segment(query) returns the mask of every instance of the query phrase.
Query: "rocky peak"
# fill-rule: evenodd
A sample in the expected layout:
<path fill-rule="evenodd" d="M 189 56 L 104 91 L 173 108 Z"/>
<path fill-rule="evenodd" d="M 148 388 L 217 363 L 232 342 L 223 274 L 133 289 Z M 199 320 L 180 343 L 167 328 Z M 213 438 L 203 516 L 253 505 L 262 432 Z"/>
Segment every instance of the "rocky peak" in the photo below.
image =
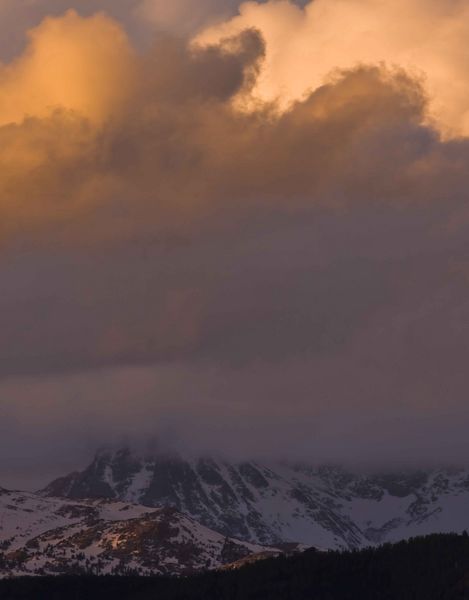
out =
<path fill-rule="evenodd" d="M 415 535 L 443 531 L 463 531 L 469 524 L 465 507 L 469 501 L 469 471 L 461 469 L 441 469 L 369 474 L 355 473 L 337 466 L 291 465 L 277 462 L 263 463 L 256 461 L 231 462 L 208 457 L 196 458 L 162 453 L 151 456 L 135 456 L 127 448 L 116 452 L 100 452 L 86 470 L 52 482 L 42 493 L 46 495 L 59 495 L 71 498 L 107 498 L 139 503 L 151 507 L 171 506 L 223 535 L 261 544 L 299 543 L 322 548 L 355 548 L 384 541 L 392 541 Z"/>

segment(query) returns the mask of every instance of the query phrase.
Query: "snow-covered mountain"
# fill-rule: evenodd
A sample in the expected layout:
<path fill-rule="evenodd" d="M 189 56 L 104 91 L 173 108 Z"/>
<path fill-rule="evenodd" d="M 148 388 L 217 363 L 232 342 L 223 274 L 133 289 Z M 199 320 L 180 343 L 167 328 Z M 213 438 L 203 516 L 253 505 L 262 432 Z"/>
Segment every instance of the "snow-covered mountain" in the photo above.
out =
<path fill-rule="evenodd" d="M 134 456 L 127 449 L 112 453 L 101 451 L 87 469 L 52 482 L 41 494 L 75 499 L 91 497 L 134 502 L 151 507 L 172 506 L 210 528 L 223 534 L 253 543 L 276 545 L 283 542 L 295 542 L 324 549 L 357 548 L 386 541 L 394 541 L 435 532 L 459 532 L 469 527 L 469 470 L 446 469 L 369 475 L 352 473 L 337 467 L 313 467 L 272 463 L 247 462 L 235 463 L 210 459 L 185 459 L 176 456 L 160 455 L 148 458 Z"/>
<path fill-rule="evenodd" d="M 228 538 L 207 528 L 171 507 L 155 509 L 122 502 L 103 500 L 72 500 L 44 497 L 30 493 L 8 491 L 0 488 L 0 576 L 84 573 L 115 574 L 127 573 L 180 575 L 225 566 L 245 558 L 279 553 L 275 550 Z"/>

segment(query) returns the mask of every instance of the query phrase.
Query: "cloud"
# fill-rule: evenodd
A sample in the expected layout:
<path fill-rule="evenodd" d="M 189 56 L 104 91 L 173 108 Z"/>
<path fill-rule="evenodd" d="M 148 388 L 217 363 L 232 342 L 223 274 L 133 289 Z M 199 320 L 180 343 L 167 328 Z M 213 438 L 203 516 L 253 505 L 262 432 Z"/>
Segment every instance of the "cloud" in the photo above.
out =
<path fill-rule="evenodd" d="M 72 112 L 92 121 L 100 121 L 111 116 L 131 78 L 132 62 L 132 51 L 125 35 L 120 27 L 102 14 L 84 20 L 71 10 L 59 19 L 49 18 L 29 33 L 29 44 L 21 58 L 3 67 L 0 73 L 0 87 L 2 100 L 0 104 L 0 125 L 21 124 L 26 117 L 35 118 L 51 117 L 56 110 Z"/>
<path fill-rule="evenodd" d="M 170 3 L 160 0 L 142 0 L 136 8 L 136 15 L 158 29 L 175 33 L 190 33 L 211 22 L 218 21 L 229 16 L 234 13 L 237 7 L 237 0 L 175 0 Z"/>
<path fill-rule="evenodd" d="M 103 12 L 120 22 L 131 34 L 134 39 L 138 40 L 145 36 L 145 25 L 135 19 L 134 12 L 140 0 L 82 0 L 78 2 L 71 2 L 67 0 L 0 0 L 1 31 L 0 44 L 0 61 L 8 62 L 22 51 L 27 41 L 27 32 L 31 29 L 37 27 L 42 20 L 48 17 L 59 17 L 67 11 L 72 9 L 83 17 L 89 17 L 99 12 Z"/>
<path fill-rule="evenodd" d="M 225 25 L 222 42 L 198 47 L 191 40 L 160 33 L 147 49 L 136 48 L 122 26 L 110 16 L 68 13 L 48 18 L 30 32 L 28 46 L 0 67 L 0 106 L 0 271 L 3 285 L 0 300 L 0 420 L 8 447 L 1 470 L 18 455 L 17 468 L 22 470 L 31 452 L 52 463 L 57 452 L 74 460 L 99 440 L 159 433 L 181 439 L 194 430 L 194 447 L 214 449 L 227 440 L 235 453 L 270 454 L 281 445 L 283 455 L 366 458 L 366 443 L 374 443 L 380 460 L 459 458 L 468 450 L 460 423 L 465 423 L 468 281 L 467 230 L 468 138 L 443 136 L 430 117 L 436 106 L 426 81 L 405 65 L 356 64 L 357 56 L 330 75 L 325 62 L 309 60 L 317 84 L 303 98 L 304 87 L 289 89 L 287 74 L 297 63 L 299 80 L 306 66 L 291 48 L 290 20 L 301 34 L 311 11 L 280 2 L 242 7 L 242 19 Z M 262 101 L 264 84 L 285 57 L 285 81 Z M 273 57 L 271 35 L 258 18 L 285 11 L 285 20 L 275 16 L 279 57 Z M 248 111 L 239 109 L 239 98 L 258 98 Z M 85 423 L 91 428 L 86 442 L 80 440 Z M 344 7 L 345 15 L 357 8 L 353 1 Z M 450 427 L 456 432 L 445 450 Z M 454 112 L 463 117 L 455 95 Z M 465 4 L 452 4 L 455 15 Z M 399 449 L 388 432 L 401 440 Z M 375 3 L 365 5 L 375 16 Z M 331 15 L 339 8 L 330 0 Z"/>
<path fill-rule="evenodd" d="M 266 3 L 246 2 L 241 5 L 237 16 L 202 33 L 199 38 L 200 43 L 214 43 L 226 36 L 231 36 L 247 28 L 255 28 L 260 31 L 266 42 L 266 63 L 253 95 L 264 100 L 279 99 L 284 107 L 292 101 L 303 98 L 312 90 L 319 88 L 334 70 L 353 68 L 360 64 L 378 64 L 397 65 L 423 78 L 430 100 L 430 114 L 444 133 L 454 135 L 469 133 L 468 77 L 469 65 L 465 50 L 469 27 L 469 3 L 465 0 L 399 0 L 395 2 L 384 2 L 380 0 L 314 0 L 302 8 L 287 0 L 272 0 Z"/>
<path fill-rule="evenodd" d="M 238 4 L 235 0 L 175 0 L 171 2 L 162 2 L 158 0 L 81 0 L 77 3 L 66 0 L 0 0 L 1 31 L 0 44 L 0 61 L 9 61 L 23 49 L 26 42 L 26 31 L 35 27 L 46 17 L 58 17 L 71 8 L 83 17 L 89 17 L 99 12 L 104 13 L 117 21 L 125 28 L 137 48 L 147 48 L 152 42 L 155 32 L 168 32 L 179 35 L 189 34 L 208 24 L 212 24 L 235 14 Z"/>
<path fill-rule="evenodd" d="M 298 267 L 288 261 L 284 269 L 274 269 L 279 253 L 299 226 L 309 245 L 307 223 L 314 229 L 328 211 L 363 211 L 379 201 L 392 219 L 395 207 L 425 202 L 431 215 L 448 172 L 446 155 L 452 146 L 440 143 L 435 133 L 421 124 L 426 104 L 421 87 L 404 73 L 371 67 L 347 72 L 280 116 L 266 106 L 251 114 L 236 111 L 231 99 L 254 84 L 264 49 L 256 32 L 248 31 L 220 47 L 189 51 L 183 42 L 164 37 L 136 63 L 135 80 L 129 79 L 127 61 L 135 60 L 120 30 L 106 17 L 81 18 L 70 12 L 62 18 L 46 21 L 33 35 L 33 46 L 10 67 L 10 77 L 24 90 L 23 74 L 42 62 L 36 48 L 67 36 L 71 51 L 61 56 L 59 66 L 74 80 L 73 64 L 80 56 L 77 86 L 70 85 L 53 100 L 51 110 L 41 96 L 35 116 L 18 110 L 17 121 L 0 128 L 1 148 L 0 210 L 7 249 L 19 239 L 27 246 L 35 245 L 35 268 L 28 258 L 15 260 L 7 276 L 27 282 L 20 307 L 15 296 L 4 296 L 6 319 L 1 326 L 9 342 L 0 351 L 4 374 L 35 373 L 182 359 L 238 360 L 258 356 L 267 358 L 329 347 L 335 316 L 327 290 L 332 276 L 341 294 L 352 294 L 347 271 L 317 272 L 310 281 L 310 264 Z M 361 298 L 347 306 L 337 305 L 344 337 L 358 326 L 374 303 Z M 243 248 L 264 229 L 275 231 L 278 242 L 256 268 L 250 265 L 256 254 L 243 256 Z M 388 285 L 373 267 L 369 273 L 358 261 L 357 265 L 377 288 Z M 109 79 L 103 90 L 87 83 L 101 69 Z M 466 178 L 463 164 L 450 172 L 454 185 L 460 176 L 462 195 Z M 101 39 L 95 60 L 87 61 L 89 45 Z M 28 274 L 33 268 L 45 275 L 28 283 Z M 90 95 L 89 102 L 71 92 L 76 88 Z M 461 201 L 455 186 L 450 210 Z M 316 315 L 309 314 L 314 298 L 320 299 Z M 49 90 L 46 76 L 45 97 L 52 97 L 56 81 Z M 114 73 L 107 62 L 119 63 Z M 468 151 L 461 143 L 461 158 Z M 288 236 L 281 234 L 288 221 Z M 120 101 L 122 87 L 128 97 Z M 60 247 L 61 257 L 52 258 Z"/>

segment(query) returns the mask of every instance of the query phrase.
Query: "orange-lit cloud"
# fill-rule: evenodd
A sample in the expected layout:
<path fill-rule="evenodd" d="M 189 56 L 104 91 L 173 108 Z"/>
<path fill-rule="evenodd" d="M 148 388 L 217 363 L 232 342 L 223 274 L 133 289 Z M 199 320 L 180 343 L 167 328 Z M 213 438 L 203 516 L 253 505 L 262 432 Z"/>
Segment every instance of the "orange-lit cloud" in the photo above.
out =
<path fill-rule="evenodd" d="M 212 46 L 190 47 L 187 41 L 161 36 L 149 50 L 137 54 L 119 23 L 100 13 L 86 18 L 70 11 L 61 16 L 47 19 L 29 33 L 29 43 L 21 56 L 2 66 L 0 78 L 0 209 L 3 233 L 67 224 L 77 235 L 100 240 L 132 235 L 136 229 L 150 234 L 207 224 L 214 213 L 223 218 L 234 211 L 256 210 L 261 205 L 283 210 L 335 205 L 348 188 L 353 199 L 372 167 L 387 180 L 384 195 L 397 201 L 402 188 L 417 202 L 421 195 L 419 170 L 431 164 L 427 179 L 438 173 L 442 156 L 429 157 L 436 147 L 429 143 L 421 147 L 420 137 L 431 139 L 432 129 L 423 125 L 427 114 L 426 89 L 422 82 L 397 67 L 363 66 L 343 71 L 298 103 L 279 113 L 276 105 L 259 101 L 251 112 L 238 111 L 235 98 L 258 95 L 270 71 L 272 43 L 267 31 L 265 41 L 256 29 L 242 30 L 245 22 L 236 24 L 237 35 Z M 310 13 L 281 1 L 273 4 L 244 6 L 243 11 L 284 11 L 302 20 Z M 373 151 L 383 135 L 392 138 L 380 154 Z M 302 84 L 303 61 L 294 57 L 299 69 L 294 82 Z M 299 90 L 286 86 L 284 99 L 292 99 Z M 285 58 L 290 56 L 290 36 L 285 37 Z M 404 150 L 399 144 L 402 136 L 410 136 Z M 274 18 L 277 29 L 290 21 Z"/>
<path fill-rule="evenodd" d="M 120 26 L 102 14 L 83 20 L 75 11 L 69 11 L 62 17 L 45 19 L 41 25 L 29 32 L 29 44 L 21 57 L 9 64 L 0 66 L 0 126 L 14 123 L 18 124 L 28 117 L 47 118 L 57 111 L 71 111 L 84 118 L 98 123 L 108 119 L 124 100 L 132 80 L 133 54 L 129 41 Z"/>
<path fill-rule="evenodd" d="M 398 0 L 393 2 L 382 0 L 314 0 L 302 8 L 287 0 L 271 0 L 265 3 L 247 2 L 240 5 L 238 17 L 207 30 L 198 37 L 199 43 L 212 43 L 250 27 L 258 29 L 266 41 L 266 61 L 252 96 L 266 100 L 279 100 L 284 107 L 322 85 L 334 70 L 353 68 L 360 64 L 383 64 L 405 68 L 424 80 L 430 99 L 430 113 L 445 134 L 469 134 L 469 61 L 466 50 L 469 33 L 469 3 L 465 0 Z"/>

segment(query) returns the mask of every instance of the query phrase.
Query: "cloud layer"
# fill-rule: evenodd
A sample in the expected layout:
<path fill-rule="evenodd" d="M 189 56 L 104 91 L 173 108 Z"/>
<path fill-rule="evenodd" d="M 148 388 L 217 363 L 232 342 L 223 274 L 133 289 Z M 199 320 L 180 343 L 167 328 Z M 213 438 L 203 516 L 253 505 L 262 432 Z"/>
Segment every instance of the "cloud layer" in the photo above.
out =
<path fill-rule="evenodd" d="M 426 79 L 408 65 L 406 28 L 394 26 L 400 13 L 407 25 L 422 7 L 416 2 L 390 8 L 373 0 L 359 3 L 318 0 L 304 9 L 284 2 L 242 5 L 241 16 L 207 32 L 204 45 L 161 31 L 146 48 L 138 47 L 124 25 L 108 14 L 70 11 L 46 18 L 30 31 L 25 49 L 0 65 L 0 264 L 3 290 L 0 300 L 0 418 L 7 447 L 0 468 L 21 471 L 31 453 L 52 466 L 58 450 L 72 462 L 87 448 L 111 439 L 159 434 L 202 450 L 311 457 L 321 460 L 366 459 L 372 443 L 376 460 L 463 460 L 468 451 L 465 432 L 467 382 L 469 259 L 467 246 L 469 141 L 463 136 L 447 135 L 446 123 L 464 134 L 465 108 L 458 86 L 446 97 L 433 88 L 435 50 L 441 42 L 440 63 L 451 62 L 467 22 L 467 2 L 430 3 L 425 19 L 433 39 L 414 36 L 417 51 L 427 48 Z M 378 38 L 396 59 L 386 66 L 376 48 Z M 370 40 L 349 53 L 365 22 Z M 460 63 L 461 90 L 469 82 Z M 385 16 L 390 27 L 385 35 L 380 22 Z M 438 105 L 446 111 L 435 124 Z M 351 25 L 341 37 L 344 20 Z"/>

